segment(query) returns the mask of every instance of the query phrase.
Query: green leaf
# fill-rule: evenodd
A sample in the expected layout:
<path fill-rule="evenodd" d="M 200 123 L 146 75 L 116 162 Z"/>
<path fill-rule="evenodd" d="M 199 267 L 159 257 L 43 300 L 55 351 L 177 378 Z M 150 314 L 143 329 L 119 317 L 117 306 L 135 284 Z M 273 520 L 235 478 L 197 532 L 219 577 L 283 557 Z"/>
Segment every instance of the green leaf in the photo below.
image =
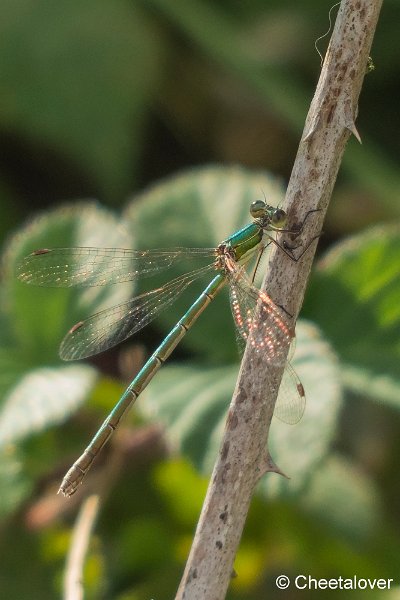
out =
<path fill-rule="evenodd" d="M 167 365 L 150 384 L 148 390 L 144 393 L 140 408 L 147 417 L 158 420 L 166 426 L 167 439 L 172 446 L 189 457 L 196 467 L 206 471 L 210 466 L 206 461 L 206 455 L 210 454 L 215 458 L 222 431 L 223 421 L 227 412 L 238 372 L 238 365 L 233 365 L 222 367 L 203 367 Z"/>
<path fill-rule="evenodd" d="M 22 467 L 22 463 L 14 446 L 10 446 L 1 450 L 0 455 L 0 518 L 4 518 L 8 514 L 15 511 L 20 504 L 31 492 L 31 484 L 23 473 Z"/>
<path fill-rule="evenodd" d="M 339 530 L 343 535 L 352 539 L 365 539 L 371 536 L 378 528 L 380 519 L 383 515 L 382 506 L 379 500 L 377 489 L 371 480 L 354 465 L 337 455 L 332 455 L 320 465 L 319 469 L 315 472 L 305 493 L 301 498 L 301 505 L 315 517 L 329 523 L 337 534 Z"/>
<path fill-rule="evenodd" d="M 58 362 L 58 348 L 62 339 L 66 333 L 76 322 L 105 307 L 127 300 L 132 295 L 132 284 L 105 286 L 82 289 L 72 288 L 60 289 L 31 286 L 18 281 L 15 276 L 16 266 L 22 258 L 37 248 L 84 246 L 113 247 L 129 247 L 131 243 L 130 237 L 112 213 L 91 202 L 80 202 L 75 204 L 67 205 L 39 216 L 12 238 L 4 254 L 3 262 L 5 274 L 4 278 L 3 299 L 6 312 L 12 320 L 8 340 L 0 337 L 0 348 L 5 344 L 8 349 L 10 345 L 18 349 L 19 361 L 24 367 L 32 368 L 48 363 L 53 364 Z"/>
<path fill-rule="evenodd" d="M 57 209 L 39 216 L 10 240 L 3 257 L 4 283 L 2 290 L 3 311 L 0 315 L 0 383 L 1 408 L 0 413 L 0 445 L 21 439 L 27 435 L 62 421 L 84 401 L 95 384 L 96 377 L 95 370 L 87 365 L 67 366 L 58 358 L 58 347 L 67 330 L 77 321 L 103 307 L 127 300 L 132 294 L 132 284 L 82 289 L 40 288 L 23 284 L 15 278 L 16 265 L 21 258 L 37 248 L 60 246 L 131 246 L 130 237 L 111 213 L 90 202 L 81 202 Z"/>
<path fill-rule="evenodd" d="M 337 418 L 341 403 L 341 393 L 338 366 L 334 355 L 315 327 L 310 324 L 299 323 L 297 331 L 297 349 L 293 364 L 306 389 L 307 403 L 304 417 L 297 426 L 291 427 L 275 420 L 270 431 L 269 447 L 274 460 L 291 478 L 290 482 L 272 474 L 261 487 L 273 496 L 279 493 L 296 493 L 301 489 L 307 477 L 326 454 L 335 431 Z M 238 371 L 237 365 L 215 368 L 209 367 L 197 368 L 190 366 L 166 366 L 151 383 L 140 404 L 146 415 L 160 420 L 166 427 L 166 434 L 171 444 L 190 457 L 197 467 L 209 472 L 215 462 L 230 401 L 233 392 Z"/>
<path fill-rule="evenodd" d="M 300 423 L 291 427 L 275 419 L 270 430 L 269 441 L 269 450 L 274 461 L 291 480 L 272 475 L 263 479 L 261 487 L 270 498 L 278 494 L 292 495 L 300 492 L 311 474 L 330 450 L 330 445 L 335 435 L 342 402 L 342 392 L 340 380 L 340 369 L 335 354 L 316 326 L 310 323 L 299 321 L 296 328 L 297 344 L 293 365 L 300 378 L 305 390 L 307 402 L 304 415 Z"/>
<path fill-rule="evenodd" d="M 388 375 L 390 374 L 380 374 L 373 371 L 362 366 L 359 367 L 355 366 L 343 365 L 341 372 L 342 382 L 345 387 L 360 396 L 387 403 L 399 409 L 400 387 L 400 381 L 399 377 Z"/>
<path fill-rule="evenodd" d="M 5 445 L 19 440 L 35 432 L 41 431 L 51 425 L 62 422 L 72 412 L 86 399 L 96 380 L 96 374 L 95 369 L 87 365 L 69 365 L 61 367 L 37 369 L 26 374 L 9 392 L 0 410 L 0 448 Z"/>
<path fill-rule="evenodd" d="M 321 327 L 336 349 L 344 365 L 344 381 L 350 389 L 374 399 L 388 401 L 400 408 L 400 302 L 400 279 L 399 274 L 400 252 L 400 226 L 378 226 L 339 244 L 321 260 L 308 292 L 305 310 Z"/>
<path fill-rule="evenodd" d="M 3 0 L 0 10 L 0 54 L 2 58 L 2 100 L 0 112 L 2 127 L 43 142 L 85 168 L 90 180 L 95 180 L 105 193 L 114 197 L 126 191 L 129 187 L 131 167 L 138 152 L 149 95 L 156 81 L 160 55 L 159 50 L 160 38 L 135 4 L 122 1 L 88 0 L 84 2 L 61 0 L 55 3 L 50 0 Z"/>
<path fill-rule="evenodd" d="M 250 221 L 249 210 L 251 202 L 264 194 L 269 204 L 277 205 L 283 200 L 283 191 L 280 181 L 263 172 L 254 172 L 238 167 L 212 167 L 193 169 L 151 187 L 141 195 L 135 197 L 128 206 L 125 215 L 133 230 L 137 248 L 170 248 L 180 246 L 214 248 L 223 240 Z M 185 339 L 183 343 L 194 350 L 202 352 L 217 361 L 234 360 L 237 356 L 233 323 L 225 291 L 215 301 Z M 193 301 L 203 290 L 206 282 L 195 282 L 191 287 L 191 292 L 178 299 L 173 310 L 166 311 L 159 317 L 164 329 L 169 330 L 173 325 L 186 311 Z M 182 267 L 167 272 L 170 279 L 185 272 Z M 165 277 L 161 278 L 152 278 L 152 284 L 159 285 L 166 282 Z M 224 332 L 223 336 L 216 336 L 215 331 Z"/>

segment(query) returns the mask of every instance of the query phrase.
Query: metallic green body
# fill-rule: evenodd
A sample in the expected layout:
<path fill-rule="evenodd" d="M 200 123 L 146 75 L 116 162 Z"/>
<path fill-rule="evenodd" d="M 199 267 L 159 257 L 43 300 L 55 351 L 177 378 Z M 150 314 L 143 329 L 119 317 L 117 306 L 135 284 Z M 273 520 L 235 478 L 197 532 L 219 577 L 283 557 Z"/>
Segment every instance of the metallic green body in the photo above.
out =
<path fill-rule="evenodd" d="M 75 492 L 98 453 L 107 442 L 118 425 L 123 416 L 135 401 L 196 320 L 226 283 L 226 277 L 222 268 L 174 327 L 147 361 L 126 390 L 85 451 L 66 474 L 59 490 L 65 495 L 70 496 Z M 253 222 L 232 235 L 219 245 L 218 249 L 222 252 L 227 249 L 237 262 L 244 261 L 257 250 L 262 241 L 263 229 L 258 222 Z M 218 268 L 218 262 L 216 262 L 216 271 Z"/>
<path fill-rule="evenodd" d="M 240 261 L 247 257 L 248 253 L 253 254 L 255 250 L 261 243 L 263 236 L 263 230 L 257 222 L 255 222 L 246 226 L 233 234 L 223 243 L 230 247 L 234 252 L 236 260 Z"/>

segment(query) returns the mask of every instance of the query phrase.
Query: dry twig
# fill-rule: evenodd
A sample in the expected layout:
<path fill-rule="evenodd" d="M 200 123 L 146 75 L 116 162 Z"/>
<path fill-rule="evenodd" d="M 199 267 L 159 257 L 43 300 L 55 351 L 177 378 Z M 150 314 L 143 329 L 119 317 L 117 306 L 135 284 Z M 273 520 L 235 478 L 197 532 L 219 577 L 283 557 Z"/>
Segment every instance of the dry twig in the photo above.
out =
<path fill-rule="evenodd" d="M 81 509 L 74 529 L 72 542 L 68 556 L 64 581 L 64 600 L 82 600 L 84 597 L 83 585 L 82 581 L 83 577 L 83 567 L 86 556 L 91 533 L 95 523 L 99 507 L 99 496 L 93 495 L 86 499 Z"/>
<path fill-rule="evenodd" d="M 269 471 L 279 472 L 266 449 L 266 442 L 283 368 L 267 368 L 249 346 L 246 350 L 234 396 L 231 403 L 218 459 L 214 469 L 184 574 L 176 596 L 176 600 L 223 600 L 231 578 L 234 560 L 255 486 L 260 477 Z M 355 124 L 359 97 L 382 0 L 342 0 L 315 94 L 308 115 L 287 191 L 285 205 L 291 226 L 302 221 L 308 211 L 318 208 L 306 229 L 307 241 L 320 232 L 346 143 L 351 133 L 359 139 Z M 284 306 L 289 313 L 294 315 L 293 325 L 300 309 L 314 254 L 311 248 L 297 264 L 277 248 L 271 253 L 268 271 L 263 286 L 276 303 Z"/>

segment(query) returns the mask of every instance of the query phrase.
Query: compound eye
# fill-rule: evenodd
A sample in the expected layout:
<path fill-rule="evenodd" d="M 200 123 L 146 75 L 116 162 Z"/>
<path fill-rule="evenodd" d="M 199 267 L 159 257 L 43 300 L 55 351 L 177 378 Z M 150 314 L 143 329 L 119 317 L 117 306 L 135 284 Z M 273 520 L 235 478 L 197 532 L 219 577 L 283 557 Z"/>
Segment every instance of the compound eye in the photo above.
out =
<path fill-rule="evenodd" d="M 276 227 L 280 227 L 280 228 L 285 226 L 287 221 L 287 215 L 285 211 L 281 209 L 276 209 L 273 214 L 272 217 L 272 224 Z"/>
<path fill-rule="evenodd" d="M 266 205 L 264 201 L 260 200 L 255 200 L 250 206 L 250 213 L 253 218 L 259 218 L 264 216 L 265 214 Z"/>

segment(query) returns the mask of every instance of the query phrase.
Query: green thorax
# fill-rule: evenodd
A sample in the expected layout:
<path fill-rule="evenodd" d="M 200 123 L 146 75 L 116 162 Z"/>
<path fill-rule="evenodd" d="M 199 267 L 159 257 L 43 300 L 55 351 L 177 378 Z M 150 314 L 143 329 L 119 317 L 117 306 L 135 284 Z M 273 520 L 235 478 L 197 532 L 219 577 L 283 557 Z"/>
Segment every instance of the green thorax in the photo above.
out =
<path fill-rule="evenodd" d="M 224 244 L 233 250 L 237 261 L 242 260 L 250 253 L 253 254 L 255 249 L 260 245 L 263 237 L 263 228 L 257 222 L 253 222 L 236 232 L 225 240 Z"/>

